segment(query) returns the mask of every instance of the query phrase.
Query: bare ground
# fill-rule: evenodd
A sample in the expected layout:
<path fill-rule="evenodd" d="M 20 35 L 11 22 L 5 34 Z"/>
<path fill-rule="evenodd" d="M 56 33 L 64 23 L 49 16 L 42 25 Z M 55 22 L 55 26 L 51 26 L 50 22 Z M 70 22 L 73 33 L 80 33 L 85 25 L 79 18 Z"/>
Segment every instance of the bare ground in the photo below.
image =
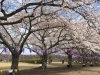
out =
<path fill-rule="evenodd" d="M 89 66 L 85 67 L 79 66 L 78 67 L 74 66 L 70 68 L 64 67 L 65 66 L 61 67 L 62 66 L 58 67 L 49 67 L 48 69 L 44 70 L 43 70 L 40 68 L 34 68 L 22 70 L 20 72 L 18 75 L 100 75 L 100 66 L 95 66 L 91 67 Z M 4 72 L 0 75 L 9 75 L 8 72 Z M 16 73 L 16 75 L 17 75 L 17 74 Z"/>

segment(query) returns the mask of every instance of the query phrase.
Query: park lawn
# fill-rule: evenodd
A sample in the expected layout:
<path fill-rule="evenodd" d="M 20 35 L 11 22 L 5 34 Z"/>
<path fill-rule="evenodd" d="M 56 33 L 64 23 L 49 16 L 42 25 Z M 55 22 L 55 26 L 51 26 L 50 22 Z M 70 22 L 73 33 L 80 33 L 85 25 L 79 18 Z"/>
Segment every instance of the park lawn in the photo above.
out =
<path fill-rule="evenodd" d="M 96 66 L 92 67 L 88 66 L 86 67 L 79 66 L 81 67 L 73 67 L 69 68 L 65 67 L 56 67 L 48 68 L 44 70 L 43 70 L 40 68 L 39 68 L 33 69 L 35 68 L 31 69 L 33 68 L 29 69 L 21 70 L 20 73 L 20 75 L 100 75 L 100 66 Z M 4 72 L 0 75 L 8 75 L 8 72 L 5 72 L 4 74 Z"/>
<path fill-rule="evenodd" d="M 48 64 L 48 69 L 44 70 L 37 68 L 34 67 L 39 67 L 40 64 L 32 64 L 19 62 L 20 75 L 34 75 L 32 74 L 37 75 L 100 75 L 100 66 L 96 66 L 90 67 L 91 66 L 82 67 L 82 64 L 77 64 L 73 63 L 73 65 L 76 65 L 70 68 L 65 67 L 63 67 L 67 65 L 67 63 L 66 61 L 63 65 L 61 62 L 52 62 L 49 66 Z M 6 67 L 4 68 L 9 67 L 10 69 L 11 62 L 2 62 L 0 63 L 1 67 L 0 65 L 1 68 Z M 9 72 L 4 72 L 0 75 L 7 75 L 8 73 Z"/>
<path fill-rule="evenodd" d="M 32 68 L 36 67 L 39 67 L 41 65 L 39 64 L 33 64 L 29 63 L 19 62 L 19 68 L 22 67 L 34 67 Z M 11 64 L 11 62 L 0 62 L 0 69 L 5 68 L 10 68 Z M 62 64 L 61 62 L 51 62 L 53 63 L 49 65 L 51 65 L 58 66 L 68 64 L 66 63 Z"/>
<path fill-rule="evenodd" d="M 49 65 L 55 66 L 62 67 L 60 66 L 64 67 L 65 65 L 65 68 L 68 64 L 68 62 L 64 62 L 64 64 L 61 63 L 63 62 L 53 62 Z M 82 66 L 82 64 L 78 63 L 72 63 L 72 65 L 78 66 Z"/>
<path fill-rule="evenodd" d="M 39 67 L 39 64 L 33 64 L 27 63 L 19 62 L 19 69 L 25 69 L 32 68 Z M 12 62 L 0 62 L 0 70 L 4 70 L 5 71 L 10 69 L 11 63 Z"/>
<path fill-rule="evenodd" d="M 33 64 L 29 63 L 19 62 L 19 70 L 29 69 L 34 68 L 36 68 L 40 66 L 40 64 Z M 55 67 L 67 67 L 67 63 L 68 64 L 66 61 L 63 65 L 62 62 L 52 62 L 52 63 L 47 65 L 47 67 L 51 68 L 50 67 L 52 68 Z M 11 63 L 12 62 L 0 62 L 0 70 L 7 71 L 10 69 Z M 77 64 L 74 63 L 72 64 L 78 67 L 83 65 L 81 64 Z"/>

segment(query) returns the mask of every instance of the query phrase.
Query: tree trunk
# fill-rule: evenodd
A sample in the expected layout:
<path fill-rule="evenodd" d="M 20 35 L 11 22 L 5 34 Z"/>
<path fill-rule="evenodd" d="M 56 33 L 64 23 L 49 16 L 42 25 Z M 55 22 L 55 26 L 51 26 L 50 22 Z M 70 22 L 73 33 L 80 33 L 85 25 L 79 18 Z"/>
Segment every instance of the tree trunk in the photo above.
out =
<path fill-rule="evenodd" d="M 87 66 L 86 65 L 86 60 L 83 56 L 82 60 L 83 58 L 83 67 Z"/>
<path fill-rule="evenodd" d="M 68 55 L 68 67 L 72 67 L 72 55 Z"/>
<path fill-rule="evenodd" d="M 47 54 L 44 54 L 42 57 L 42 66 L 43 70 L 47 68 Z"/>
<path fill-rule="evenodd" d="M 12 54 L 12 59 L 11 70 L 12 68 L 14 72 L 16 68 L 17 72 L 19 71 L 18 67 L 19 61 L 19 55 L 15 54 Z"/>

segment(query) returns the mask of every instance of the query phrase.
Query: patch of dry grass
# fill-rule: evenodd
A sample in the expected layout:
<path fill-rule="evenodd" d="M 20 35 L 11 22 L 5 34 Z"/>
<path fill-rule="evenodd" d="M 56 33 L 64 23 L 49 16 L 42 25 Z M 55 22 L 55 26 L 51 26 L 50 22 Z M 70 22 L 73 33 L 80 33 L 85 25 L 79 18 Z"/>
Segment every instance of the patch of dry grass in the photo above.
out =
<path fill-rule="evenodd" d="M 39 67 L 39 64 L 32 64 L 19 62 L 19 69 L 25 69 L 30 68 Z M 11 63 L 12 62 L 0 62 L 0 70 L 5 70 L 3 71 L 10 69 Z"/>
<path fill-rule="evenodd" d="M 11 62 L 0 62 L 0 68 L 3 67 L 10 67 L 11 66 Z M 39 66 L 39 64 L 32 64 L 19 62 L 19 66 Z"/>

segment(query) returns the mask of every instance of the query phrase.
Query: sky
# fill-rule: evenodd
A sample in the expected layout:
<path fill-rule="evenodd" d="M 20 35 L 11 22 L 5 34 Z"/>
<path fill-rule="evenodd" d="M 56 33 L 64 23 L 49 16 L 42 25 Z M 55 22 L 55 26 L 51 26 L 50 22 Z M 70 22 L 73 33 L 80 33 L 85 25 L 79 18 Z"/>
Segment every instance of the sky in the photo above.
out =
<path fill-rule="evenodd" d="M 21 55 L 35 55 L 37 54 L 33 52 L 29 53 L 31 52 L 29 50 L 24 48 L 24 53 L 23 51 Z M 11 54 L 7 48 L 7 51 L 2 53 L 3 54 Z M 4 49 L 0 49 L 0 54 L 3 50 Z"/>
<path fill-rule="evenodd" d="M 22 0 L 17 0 L 21 3 L 22 3 Z"/>
<path fill-rule="evenodd" d="M 22 54 L 26 55 L 30 55 L 30 51 L 27 49 L 26 48 Z M 100 3 L 96 3 L 95 2 L 94 7 L 97 8 L 99 7 L 100 9 Z M 61 12 L 62 15 L 66 17 L 66 12 L 65 14 L 65 12 Z M 37 53 L 31 52 L 32 55 L 35 55 Z M 21 3 L 22 3 L 22 0 L 17 0 Z M 67 15 L 68 16 L 70 17 L 72 15 L 70 14 Z M 72 17 L 74 18 L 78 16 L 76 15 L 74 16 Z M 0 51 L 1 53 L 3 49 L 0 49 Z M 10 9 L 15 9 L 13 7 Z M 6 54 L 4 51 L 3 54 Z M 34 1 L 36 0 L 32 0 Z"/>

